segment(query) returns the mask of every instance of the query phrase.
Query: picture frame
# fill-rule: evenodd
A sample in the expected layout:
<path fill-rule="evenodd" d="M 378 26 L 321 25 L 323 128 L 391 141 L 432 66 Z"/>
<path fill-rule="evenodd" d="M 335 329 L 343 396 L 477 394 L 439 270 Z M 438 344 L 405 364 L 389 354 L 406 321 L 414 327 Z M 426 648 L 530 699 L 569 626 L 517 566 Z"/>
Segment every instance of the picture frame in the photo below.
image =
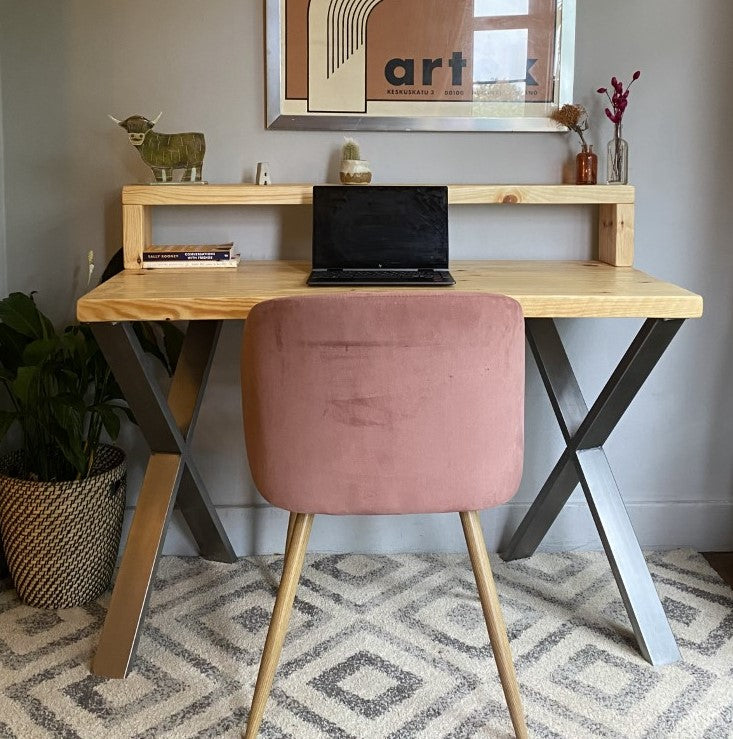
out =
<path fill-rule="evenodd" d="M 552 110 L 573 99 L 575 0 L 364 0 L 265 0 L 267 96 L 266 124 L 269 129 L 415 131 L 561 131 L 549 117 Z"/>

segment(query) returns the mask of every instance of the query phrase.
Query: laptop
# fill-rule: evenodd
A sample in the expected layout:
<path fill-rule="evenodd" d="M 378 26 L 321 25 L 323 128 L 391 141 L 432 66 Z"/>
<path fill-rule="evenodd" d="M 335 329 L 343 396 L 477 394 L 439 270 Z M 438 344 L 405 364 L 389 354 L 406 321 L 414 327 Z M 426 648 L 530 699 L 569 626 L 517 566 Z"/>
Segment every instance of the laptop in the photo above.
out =
<path fill-rule="evenodd" d="M 428 286 L 449 286 L 456 283 L 448 270 L 448 197 L 446 186 L 313 186 L 313 218 L 312 271 L 308 279 L 308 285 L 321 286 L 365 285 Z"/>

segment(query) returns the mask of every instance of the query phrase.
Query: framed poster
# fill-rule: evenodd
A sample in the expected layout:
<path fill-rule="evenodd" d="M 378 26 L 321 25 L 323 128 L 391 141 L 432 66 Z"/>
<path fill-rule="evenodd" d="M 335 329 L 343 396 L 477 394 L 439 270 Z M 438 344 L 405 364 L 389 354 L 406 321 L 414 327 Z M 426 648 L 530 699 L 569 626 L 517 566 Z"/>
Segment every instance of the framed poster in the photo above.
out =
<path fill-rule="evenodd" d="M 280 129 L 510 131 L 558 131 L 558 126 L 547 117 L 552 109 L 572 100 L 574 56 L 575 0 L 266 0 L 267 127 Z"/>

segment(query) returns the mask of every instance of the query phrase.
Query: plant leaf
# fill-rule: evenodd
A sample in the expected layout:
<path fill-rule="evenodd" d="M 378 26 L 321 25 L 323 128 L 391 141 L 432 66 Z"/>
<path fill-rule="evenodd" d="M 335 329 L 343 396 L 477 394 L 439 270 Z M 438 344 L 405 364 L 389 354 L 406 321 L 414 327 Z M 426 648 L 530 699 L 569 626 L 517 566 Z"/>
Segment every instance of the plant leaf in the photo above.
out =
<path fill-rule="evenodd" d="M 112 404 L 112 406 L 115 410 L 123 413 L 132 424 L 137 425 L 137 422 L 132 411 L 129 407 Z"/>
<path fill-rule="evenodd" d="M 76 436 L 81 439 L 83 432 L 83 419 L 85 412 L 85 406 L 82 400 L 66 393 L 49 399 L 52 414 L 54 419 L 64 432 L 59 434 L 70 438 Z"/>
<path fill-rule="evenodd" d="M 63 456 L 73 467 L 77 474 L 82 476 L 86 473 L 87 465 L 87 458 L 84 452 L 83 431 L 83 424 L 86 407 L 82 401 L 72 395 L 66 394 L 50 398 L 49 402 L 53 419 L 55 423 L 52 430 L 52 437 Z"/>
<path fill-rule="evenodd" d="M 22 362 L 22 355 L 25 347 L 29 342 L 29 338 L 4 323 L 0 323 L 0 364 L 15 373 L 15 372 Z"/>
<path fill-rule="evenodd" d="M 87 471 L 87 458 L 84 452 L 81 439 L 75 436 L 69 436 L 68 440 L 68 444 L 58 444 L 65 459 L 72 465 L 78 476 L 83 477 Z"/>
<path fill-rule="evenodd" d="M 37 387 L 40 374 L 40 369 L 36 366 L 23 366 L 18 368 L 17 374 L 15 380 L 10 383 L 10 387 L 15 396 L 18 398 L 23 405 L 28 405 L 32 400 L 38 394 Z"/>
<path fill-rule="evenodd" d="M 59 342 L 62 348 L 71 354 L 76 354 L 83 356 L 86 352 L 86 344 L 84 335 L 80 332 L 73 329 L 77 327 L 69 327 L 59 336 Z"/>
<path fill-rule="evenodd" d="M 4 438 L 10 428 L 17 419 L 17 414 L 13 412 L 9 411 L 0 410 L 0 442 Z"/>
<path fill-rule="evenodd" d="M 151 324 L 144 322 L 134 322 L 133 327 L 134 331 L 142 348 L 145 352 L 154 355 L 164 366 L 170 374 L 170 369 L 166 357 L 158 345 L 157 338 L 151 328 Z"/>
<path fill-rule="evenodd" d="M 59 349 L 60 345 L 58 337 L 54 336 L 53 338 L 45 339 L 36 339 L 27 344 L 23 352 L 22 360 L 24 365 L 40 365 L 44 362 L 50 360 Z"/>
<path fill-rule="evenodd" d="M 163 343 L 167 359 L 167 364 L 169 375 L 172 375 L 175 371 L 182 348 L 185 335 L 176 325 L 169 321 L 159 321 L 155 323 L 160 327 L 163 334 Z"/>
<path fill-rule="evenodd" d="M 112 441 L 116 440 L 120 431 L 120 420 L 114 411 L 114 406 L 100 404 L 90 406 L 90 410 L 99 414 L 100 417 L 105 430 Z"/>
<path fill-rule="evenodd" d="M 0 302 L 0 321 L 25 336 L 38 339 L 50 337 L 55 333 L 49 320 L 37 307 L 31 296 L 18 292 L 14 292 Z"/>

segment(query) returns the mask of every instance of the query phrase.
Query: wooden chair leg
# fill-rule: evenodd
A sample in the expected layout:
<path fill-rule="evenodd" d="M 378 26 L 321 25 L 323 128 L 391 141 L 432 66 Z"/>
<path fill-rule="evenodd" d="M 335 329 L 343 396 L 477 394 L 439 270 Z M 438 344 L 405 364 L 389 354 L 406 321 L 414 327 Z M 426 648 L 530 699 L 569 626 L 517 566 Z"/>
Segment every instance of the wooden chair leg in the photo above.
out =
<path fill-rule="evenodd" d="M 290 512 L 288 522 L 287 532 L 286 537 L 285 548 L 284 552 L 287 554 L 292 537 L 293 528 L 297 514 L 294 512 Z"/>
<path fill-rule="evenodd" d="M 302 568 L 313 519 L 313 514 L 295 514 L 293 524 L 292 533 L 285 557 L 283 571 L 264 647 L 244 739 L 254 739 L 257 735 L 272 685 L 274 676 L 279 660 L 291 613 L 296 590 Z"/>
<path fill-rule="evenodd" d="M 505 624 L 492 574 L 478 511 L 460 512 L 461 520 L 469 554 L 499 675 L 517 739 L 527 739 L 528 733 Z"/>

